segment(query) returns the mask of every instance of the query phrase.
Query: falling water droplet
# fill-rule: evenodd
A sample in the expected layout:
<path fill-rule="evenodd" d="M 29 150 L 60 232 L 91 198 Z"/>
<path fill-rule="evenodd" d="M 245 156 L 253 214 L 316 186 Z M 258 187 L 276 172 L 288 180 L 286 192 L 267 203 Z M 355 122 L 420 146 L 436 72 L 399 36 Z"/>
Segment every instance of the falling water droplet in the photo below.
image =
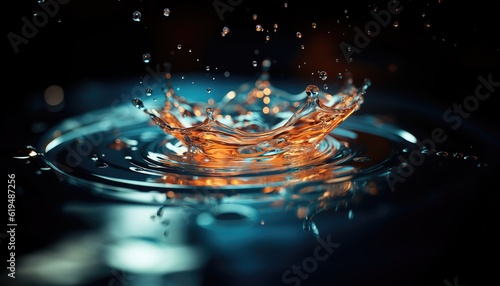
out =
<path fill-rule="evenodd" d="M 348 219 L 351 220 L 352 220 L 354 215 L 352 210 L 349 210 L 348 215 Z"/>
<path fill-rule="evenodd" d="M 207 65 L 205 68 L 206 71 L 210 71 L 210 66 Z"/>
<path fill-rule="evenodd" d="M 170 15 L 170 9 L 169 8 L 165 8 L 163 11 L 163 15 L 167 17 Z"/>
<path fill-rule="evenodd" d="M 140 99 L 136 98 L 135 97 L 132 101 L 132 102 L 136 108 L 137 108 L 144 111 L 145 109 L 146 111 L 146 109 L 143 103 Z"/>
<path fill-rule="evenodd" d="M 211 91 L 212 91 L 210 87 L 207 88 L 207 93 L 211 93 Z"/>
<path fill-rule="evenodd" d="M 142 55 L 142 59 L 144 63 L 149 63 L 151 59 L 151 55 L 149 53 L 145 53 Z"/>
<path fill-rule="evenodd" d="M 134 11 L 136 12 L 133 12 L 132 17 L 133 20 L 137 22 L 141 21 L 142 14 L 138 11 Z"/>
<path fill-rule="evenodd" d="M 302 36 L 303 35 L 299 32 L 296 32 L 296 36 L 297 38 L 301 38 Z"/>
<path fill-rule="evenodd" d="M 312 23 L 312 27 L 313 29 L 317 28 L 317 23 L 315 22 Z"/>
<path fill-rule="evenodd" d="M 92 161 L 97 161 L 98 160 L 98 156 L 96 154 L 92 154 L 90 158 Z"/>
<path fill-rule="evenodd" d="M 258 64 L 257 61 L 254 60 L 252 63 L 253 68 L 254 67 L 257 67 Z"/>
<path fill-rule="evenodd" d="M 180 50 L 182 47 L 181 43 L 180 45 L 179 43 L 177 46 L 177 50 L 178 48 Z"/>
<path fill-rule="evenodd" d="M 258 24 L 257 26 L 256 24 L 256 31 L 258 32 L 262 32 L 264 30 L 262 26 Z"/>
<path fill-rule="evenodd" d="M 145 92 L 146 94 L 146 96 L 151 96 L 152 94 L 152 89 L 150 88 L 146 88 Z"/>
<path fill-rule="evenodd" d="M 317 74 L 319 74 L 319 78 L 324 81 L 325 80 L 328 78 L 327 72 L 325 71 L 321 71 Z"/>
<path fill-rule="evenodd" d="M 230 31 L 230 30 L 226 25 L 224 28 L 223 26 L 222 32 L 222 36 L 223 36 L 227 35 Z"/>

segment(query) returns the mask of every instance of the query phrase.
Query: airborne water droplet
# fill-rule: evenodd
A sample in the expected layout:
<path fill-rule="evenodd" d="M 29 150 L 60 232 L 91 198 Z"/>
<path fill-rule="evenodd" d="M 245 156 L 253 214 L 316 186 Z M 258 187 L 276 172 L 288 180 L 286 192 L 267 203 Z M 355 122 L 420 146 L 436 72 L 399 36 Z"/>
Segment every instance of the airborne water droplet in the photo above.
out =
<path fill-rule="evenodd" d="M 253 67 L 257 67 L 258 64 L 257 61 L 253 61 L 252 64 Z"/>
<path fill-rule="evenodd" d="M 145 53 L 142 55 L 142 59 L 144 63 L 149 63 L 151 59 L 151 55 L 149 53 Z"/>
<path fill-rule="evenodd" d="M 262 32 L 263 31 L 263 27 L 260 25 L 256 25 L 256 31 L 258 32 Z"/>
<path fill-rule="evenodd" d="M 223 36 L 227 35 L 230 31 L 230 30 L 226 25 L 224 28 L 223 26 L 222 35 Z"/>
<path fill-rule="evenodd" d="M 165 8 L 163 11 L 163 15 L 167 17 L 170 15 L 170 9 L 169 8 Z"/>
<path fill-rule="evenodd" d="M 146 92 L 145 90 L 146 96 L 151 96 L 152 94 L 152 89 L 150 88 L 146 88 Z"/>
<path fill-rule="evenodd" d="M 136 12 L 133 12 L 132 19 L 137 22 L 141 21 L 142 14 L 138 11 L 134 11 Z"/>
<path fill-rule="evenodd" d="M 317 74 L 319 74 L 319 78 L 324 81 L 325 80 L 326 80 L 328 76 L 326 71 L 321 71 Z"/>
<path fill-rule="evenodd" d="M 296 36 L 297 38 L 301 38 L 302 36 L 303 35 L 299 32 L 296 32 Z"/>

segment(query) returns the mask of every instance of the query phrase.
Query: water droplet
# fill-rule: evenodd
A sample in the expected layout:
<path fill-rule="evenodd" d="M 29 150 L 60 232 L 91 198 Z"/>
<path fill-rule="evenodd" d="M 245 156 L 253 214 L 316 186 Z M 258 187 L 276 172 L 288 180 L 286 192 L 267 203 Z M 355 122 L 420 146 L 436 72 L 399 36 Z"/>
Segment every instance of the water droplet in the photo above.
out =
<path fill-rule="evenodd" d="M 319 88 L 315 85 L 308 85 L 306 88 L 306 93 L 309 97 L 316 98 L 319 92 Z"/>
<path fill-rule="evenodd" d="M 253 20 L 256 20 L 258 16 L 256 15 L 258 14 L 253 14 L 252 17 Z"/>
<path fill-rule="evenodd" d="M 464 160 L 468 160 L 475 161 L 479 159 L 477 156 L 469 155 L 463 157 Z"/>
<path fill-rule="evenodd" d="M 296 32 L 296 36 L 297 38 L 301 38 L 302 36 L 303 35 L 299 32 Z"/>
<path fill-rule="evenodd" d="M 207 88 L 207 93 L 211 93 L 211 91 L 212 91 L 210 87 Z"/>
<path fill-rule="evenodd" d="M 144 63 L 149 63 L 151 59 L 151 55 L 149 53 L 145 53 L 142 55 L 142 59 Z"/>
<path fill-rule="evenodd" d="M 131 160 L 132 158 L 132 156 L 125 156 L 124 159 L 127 160 Z"/>
<path fill-rule="evenodd" d="M 262 26 L 260 25 L 256 25 L 256 31 L 258 32 L 262 32 L 264 30 Z"/>
<path fill-rule="evenodd" d="M 178 48 L 180 50 L 182 47 L 181 43 L 180 45 L 179 43 L 177 46 L 177 50 Z"/>
<path fill-rule="evenodd" d="M 146 111 L 146 109 L 143 103 L 140 99 L 136 98 L 135 97 L 132 101 L 133 105 L 137 108 L 144 111 L 145 109 Z"/>
<path fill-rule="evenodd" d="M 152 89 L 150 88 L 146 88 L 145 92 L 146 94 L 146 96 L 151 96 L 152 94 Z"/>
<path fill-rule="evenodd" d="M 327 84 L 324 84 L 323 87 L 324 90 L 328 90 L 328 88 L 329 88 Z"/>
<path fill-rule="evenodd" d="M 170 9 L 169 8 L 165 8 L 163 11 L 163 15 L 167 17 L 170 15 Z"/>
<path fill-rule="evenodd" d="M 339 72 L 338 74 L 338 78 L 340 79 L 344 78 L 343 77 L 342 73 Z"/>
<path fill-rule="evenodd" d="M 257 67 L 258 64 L 257 61 L 254 60 L 252 63 L 253 68 L 254 67 Z"/>
<path fill-rule="evenodd" d="M 214 120 L 213 109 L 214 108 L 208 107 L 206 110 L 207 118 L 208 116 L 209 120 L 213 120 L 212 121 Z"/>
<path fill-rule="evenodd" d="M 141 21 L 142 14 L 138 11 L 134 11 L 136 12 L 133 12 L 132 17 L 133 20 L 137 22 Z"/>
<path fill-rule="evenodd" d="M 207 65 L 205 68 L 206 71 L 210 71 L 210 66 Z"/>
<path fill-rule="evenodd" d="M 18 159 L 27 159 L 36 157 L 40 155 L 41 155 L 34 147 L 30 146 L 26 146 L 25 148 L 21 148 L 17 150 L 15 150 L 15 155 L 14 153 L 13 158 Z"/>
<path fill-rule="evenodd" d="M 266 37 L 266 41 L 267 43 L 270 39 L 270 36 L 268 34 Z"/>
<path fill-rule="evenodd" d="M 90 158 L 92 161 L 97 161 L 98 160 L 98 156 L 96 154 L 92 154 Z"/>
<path fill-rule="evenodd" d="M 325 71 L 320 71 L 318 74 L 320 79 L 324 81 L 325 80 L 328 78 L 327 72 Z"/>
<path fill-rule="evenodd" d="M 313 22 L 312 25 L 312 27 L 313 29 L 317 28 L 317 23 Z"/>
<path fill-rule="evenodd" d="M 354 215 L 352 210 L 349 210 L 348 215 L 348 219 L 351 220 L 352 220 Z"/>
<path fill-rule="evenodd" d="M 284 4 L 285 9 L 286 8 L 288 7 L 288 3 L 286 1 Z"/>
<path fill-rule="evenodd" d="M 222 32 L 222 36 L 223 36 L 227 35 L 230 31 L 230 30 L 226 25 L 224 28 L 223 26 Z"/>
<path fill-rule="evenodd" d="M 439 156 L 444 157 L 448 157 L 448 153 L 445 151 L 440 151 L 436 152 L 436 155 Z"/>
<path fill-rule="evenodd" d="M 397 28 L 398 26 L 399 28 L 399 22 L 398 21 L 394 21 L 393 24 L 393 26 Z"/>

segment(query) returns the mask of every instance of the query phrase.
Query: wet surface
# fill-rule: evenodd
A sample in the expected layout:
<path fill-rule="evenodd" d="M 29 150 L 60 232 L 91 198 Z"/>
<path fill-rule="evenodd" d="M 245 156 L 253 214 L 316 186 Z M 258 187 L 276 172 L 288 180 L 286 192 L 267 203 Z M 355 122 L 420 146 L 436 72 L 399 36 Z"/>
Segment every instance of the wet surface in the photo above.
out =
<path fill-rule="evenodd" d="M 399 25 L 386 27 L 355 58 L 350 68 L 358 81 L 366 77 L 373 83 L 360 110 L 334 130 L 334 142 L 354 142 L 339 166 L 353 166 L 370 177 L 330 177 L 281 186 L 285 179 L 278 177 L 276 187 L 238 190 L 210 188 L 166 188 L 157 175 L 126 169 L 133 163 L 144 170 L 152 166 L 147 150 L 166 154 L 157 136 L 161 130 L 148 124 L 143 114 L 130 104 L 134 88 L 144 72 L 144 44 L 150 47 L 152 69 L 164 59 L 174 61 L 173 68 L 194 91 L 216 94 L 243 82 L 239 72 L 229 69 L 248 50 L 248 69 L 240 68 L 245 79 L 253 78 L 254 49 L 277 59 L 275 85 L 297 91 L 312 83 L 324 88 L 316 71 L 329 70 L 329 88 L 336 87 L 333 75 L 347 66 L 335 40 L 335 55 L 316 57 L 328 43 L 322 35 L 315 38 L 324 45 L 302 57 L 300 49 L 276 49 L 263 37 L 257 36 L 256 46 L 228 46 L 213 35 L 175 33 L 182 41 L 165 41 L 162 33 L 145 33 L 132 24 L 154 24 L 147 11 L 159 10 L 161 18 L 171 20 L 183 8 L 218 37 L 226 23 L 231 31 L 222 39 L 235 39 L 245 24 L 233 20 L 248 17 L 253 30 L 252 12 L 274 24 L 265 13 L 246 2 L 226 13 L 225 23 L 220 21 L 211 3 L 189 9 L 171 5 L 169 17 L 163 16 L 164 4 L 136 7 L 118 2 L 97 9 L 75 2 L 60 7 L 61 15 L 38 32 L 12 59 L 7 93 L 15 96 L 3 115 L 4 139 L 2 143 L 4 173 L 15 174 L 16 190 L 15 204 L 17 225 L 15 237 L 16 279 L 8 277 L 9 270 L 4 268 L 0 280 L 3 285 L 407 285 L 485 285 L 497 280 L 493 253 L 497 251 L 496 208 L 500 201 L 496 186 L 499 140 L 498 129 L 491 119 L 496 112 L 498 87 L 484 82 L 498 82 L 498 51 L 487 29 L 498 8 L 490 3 L 461 5 L 440 1 L 426 5 L 401 1 L 405 9 L 397 18 Z M 108 129 L 105 143 L 94 144 L 92 151 L 71 158 L 82 161 L 71 167 L 66 159 L 71 147 L 100 137 L 67 138 L 56 143 L 51 151 L 44 150 L 52 135 L 48 133 L 64 124 L 63 134 L 79 129 L 83 120 L 105 128 L 108 119 L 91 115 L 111 108 L 132 120 L 116 122 L 122 127 L 132 127 L 124 138 Z M 303 23 L 310 27 L 313 14 L 320 29 L 341 20 L 342 28 L 328 27 L 340 39 L 351 42 L 353 34 L 340 35 L 372 20 L 357 2 L 332 11 L 304 10 L 294 27 L 278 24 L 294 35 Z M 64 88 L 63 106 L 44 98 L 44 91 L 53 84 Z M 13 10 L 11 30 L 19 32 L 22 16 L 32 13 L 32 6 Z M 0 231 L 0 245 L 8 258 L 8 230 Z M 315 42 L 305 28 L 301 30 L 306 52 Z M 321 64 L 338 58 L 343 61 L 331 71 Z M 198 39 L 207 53 L 200 53 L 188 39 Z M 448 112 L 456 104 L 470 107 L 463 112 Z M 461 11 L 475 20 L 464 20 L 449 11 Z M 142 21 L 136 22 L 131 19 L 134 11 L 142 10 Z M 489 98 L 475 93 L 478 87 L 491 93 Z M 45 156 L 24 151 L 29 144 Z M 433 27 L 427 31 L 422 22 L 428 18 Z M 157 46 L 141 39 L 162 39 Z M 127 37 L 136 36 L 139 44 L 133 46 Z M 107 177 L 96 177 L 110 170 L 118 171 Z M 360 136 L 355 140 L 348 136 L 350 130 Z M 87 23 L 88 31 L 77 27 L 79 23 Z M 228 57 L 221 57 L 217 50 L 227 51 Z M 409 144 L 408 133 L 418 141 Z M 127 42 L 131 49 L 117 49 Z M 109 45 L 96 45 L 107 38 Z M 224 70 L 232 70 L 229 77 L 224 77 Z M 287 69 L 298 79 L 287 77 Z M 126 179 L 123 184 L 109 178 Z M 280 46 L 289 47 L 281 37 Z M 207 64 L 212 72 L 205 74 Z"/>

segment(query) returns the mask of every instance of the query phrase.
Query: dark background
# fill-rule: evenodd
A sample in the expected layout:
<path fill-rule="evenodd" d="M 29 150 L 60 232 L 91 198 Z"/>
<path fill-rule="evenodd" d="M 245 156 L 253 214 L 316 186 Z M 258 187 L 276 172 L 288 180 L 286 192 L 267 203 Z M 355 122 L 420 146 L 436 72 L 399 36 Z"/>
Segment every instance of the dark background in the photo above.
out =
<path fill-rule="evenodd" d="M 316 75 L 319 70 L 327 70 L 332 85 L 338 80 L 335 75 L 349 69 L 358 83 L 367 77 L 373 82 L 365 100 L 383 102 L 385 108 L 408 107 L 408 102 L 418 102 L 419 113 L 408 113 L 407 123 L 417 125 L 424 121 L 414 114 L 434 116 L 437 125 L 443 124 L 441 115 L 450 106 L 473 94 L 478 83 L 477 77 L 492 75 L 494 81 L 500 81 L 500 46 L 498 40 L 500 4 L 496 1 L 401 1 L 402 11 L 358 54 L 353 54 L 353 61 L 348 64 L 339 47 L 342 40 L 353 45 L 354 27 L 362 28 L 372 19 L 370 12 L 374 5 L 384 10 L 388 1 L 353 1 L 318 3 L 313 1 L 289 2 L 285 9 L 283 1 L 242 1 L 224 13 L 221 21 L 212 1 L 183 2 L 179 1 L 82 1 L 74 0 L 59 6 L 59 11 L 25 44 L 15 53 L 6 35 L 11 32 L 22 36 L 23 16 L 31 20 L 33 12 L 40 9 L 36 1 L 8 1 L 2 17 L 4 33 L 3 66 L 3 133 L 2 148 L 5 152 L 5 173 L 18 172 L 20 187 L 29 190 L 40 185 L 23 172 L 22 164 L 8 159 L 11 148 L 33 144 L 41 133 L 64 118 L 95 108 L 105 108 L 123 92 L 109 85 L 125 80 L 138 81 L 144 74 L 143 52 L 148 52 L 153 56 L 151 65 L 170 62 L 173 75 L 206 74 L 205 66 L 211 66 L 210 75 L 224 81 L 223 71 L 228 71 L 234 76 L 254 77 L 259 72 L 250 63 L 268 58 L 274 61 L 270 72 L 274 78 L 323 85 Z M 442 261 L 429 263 L 438 265 L 433 275 L 426 273 L 414 279 L 425 285 L 446 285 L 442 282 L 446 277 L 453 283 L 454 274 L 466 285 L 478 285 L 499 277 L 492 271 L 466 271 L 474 266 L 487 267 L 488 263 L 480 260 L 497 249 L 490 244 L 495 241 L 492 230 L 497 226 L 495 207 L 498 197 L 494 170 L 490 175 L 462 187 L 479 189 L 481 195 L 472 205 L 458 211 L 446 236 L 449 240 Z M 476 150 L 495 169 L 498 165 L 498 130 L 495 117 L 498 113 L 498 89 L 465 121 L 464 130 L 476 128 L 486 138 L 485 149 Z M 60 85 L 65 91 L 65 106 L 56 112 L 47 108 L 43 100 L 43 92 L 49 85 Z M 24 252 L 44 246 L 47 241 L 25 245 Z M 142 11 L 141 22 L 131 21 L 134 10 Z M 256 33 L 255 24 L 262 24 L 270 32 Z M 230 27 L 230 33 L 222 38 L 221 33 L 223 26 Z M 172 14 L 168 18 L 161 14 L 167 6 Z M 33 128 L 33 122 L 42 122 L 37 133 Z M 298 30 L 304 35 L 299 39 L 294 35 Z M 51 204 L 57 205 L 58 200 L 55 194 Z M 277 32 L 272 32 L 274 23 L 278 24 Z M 418 236 L 418 231 L 403 233 Z M 317 23 L 317 29 L 310 27 L 313 22 Z M 270 42 L 265 41 L 265 35 L 270 35 Z M 374 108 L 362 112 L 378 112 Z M 104 92 L 107 96 L 101 97 L 96 95 Z M 466 147 L 468 141 L 458 143 Z M 22 212 L 31 213 L 27 207 Z M 257 21 L 251 18 L 257 13 Z M 377 282 L 385 280 L 379 276 Z"/>

